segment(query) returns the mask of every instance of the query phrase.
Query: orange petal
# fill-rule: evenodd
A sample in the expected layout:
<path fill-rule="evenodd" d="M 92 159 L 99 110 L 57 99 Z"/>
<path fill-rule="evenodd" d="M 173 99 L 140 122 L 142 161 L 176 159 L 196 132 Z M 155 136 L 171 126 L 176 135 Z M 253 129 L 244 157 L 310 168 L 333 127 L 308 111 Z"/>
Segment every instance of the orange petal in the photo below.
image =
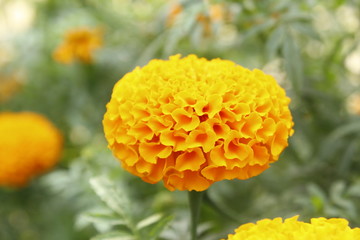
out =
<path fill-rule="evenodd" d="M 279 155 L 288 144 L 287 140 L 289 135 L 288 130 L 286 126 L 283 122 L 279 122 L 276 127 L 276 131 L 272 141 L 271 148 L 271 153 L 275 156 Z"/>
<path fill-rule="evenodd" d="M 242 133 L 245 137 L 254 138 L 256 131 L 261 128 L 262 124 L 262 119 L 256 112 L 253 112 L 246 118 L 246 122 L 242 128 L 241 131 Z"/>
<path fill-rule="evenodd" d="M 208 166 L 203 169 L 202 168 L 201 174 L 206 178 L 212 181 L 219 181 L 223 180 L 225 175 L 226 169 L 224 166 L 218 166 L 210 165 L 212 166 Z"/>
<path fill-rule="evenodd" d="M 262 125 L 262 129 L 261 127 L 256 133 L 257 138 L 261 141 L 264 142 L 266 142 L 274 133 L 276 129 L 276 125 L 274 120 L 272 118 L 268 118 L 266 119 L 265 119 Z"/>
<path fill-rule="evenodd" d="M 193 114 L 191 114 L 185 110 L 183 109 L 177 109 L 172 112 L 172 116 L 176 122 L 175 126 L 174 127 L 175 130 L 182 129 L 183 129 L 186 131 L 190 131 L 194 129 L 199 126 L 200 122 L 200 121 L 197 115 Z"/>
<path fill-rule="evenodd" d="M 123 144 L 115 144 L 114 147 L 117 150 L 115 151 L 114 152 L 115 156 L 127 165 L 130 166 L 134 166 L 134 164 L 138 161 L 139 157 L 135 148 L 135 146 L 130 146 Z"/>
<path fill-rule="evenodd" d="M 146 124 L 142 122 L 139 123 L 129 129 L 128 134 L 134 136 L 136 139 L 141 141 L 146 140 L 151 140 L 154 134 L 150 127 Z"/>
<path fill-rule="evenodd" d="M 252 166 L 257 164 L 258 165 L 263 165 L 269 163 L 270 159 L 270 155 L 268 152 L 267 148 L 263 146 L 259 145 L 254 145 L 252 146 L 253 152 L 253 158 L 249 160 L 249 165 Z"/>
<path fill-rule="evenodd" d="M 183 179 L 186 190 L 190 191 L 194 190 L 195 191 L 203 191 L 209 188 L 210 186 L 213 182 L 209 180 L 208 180 L 199 174 L 199 172 L 195 171 L 185 171 L 184 173 L 184 177 Z"/>
<path fill-rule="evenodd" d="M 204 152 L 209 152 L 214 146 L 217 139 L 215 133 L 211 131 L 196 130 L 192 130 L 194 131 L 190 132 L 189 136 L 187 140 L 188 146 L 189 148 L 202 147 Z"/>
<path fill-rule="evenodd" d="M 213 164 L 217 166 L 227 166 L 226 160 L 227 160 L 225 156 L 224 157 L 225 152 L 223 148 L 223 144 L 221 144 L 216 146 L 211 150 L 210 154 L 210 158 L 209 161 Z"/>
<path fill-rule="evenodd" d="M 172 152 L 172 148 L 168 146 L 165 146 L 159 143 L 147 142 L 143 142 L 145 143 L 140 143 L 139 148 L 139 152 L 141 157 L 143 157 L 145 161 L 151 163 L 155 164 L 156 163 L 158 158 L 167 158 Z"/>
<path fill-rule="evenodd" d="M 247 145 L 240 142 L 239 133 L 235 131 L 231 131 L 227 138 L 225 139 L 224 146 L 224 152 L 225 150 L 224 156 L 229 159 L 236 159 L 245 160 L 251 153 L 251 148 Z"/>
<path fill-rule="evenodd" d="M 183 151 L 187 149 L 187 145 L 186 140 L 188 136 L 186 132 L 184 131 L 178 131 L 164 130 L 160 135 L 160 141 L 163 145 L 167 146 L 171 146 L 175 148 L 173 149 L 176 151 Z"/>
<path fill-rule="evenodd" d="M 177 157 L 175 167 L 178 171 L 193 170 L 191 171 L 198 170 L 199 170 L 201 165 L 206 162 L 206 160 L 204 156 L 202 151 L 198 148 L 195 148 L 195 149 L 187 151 L 178 156 L 178 159 Z"/>
<path fill-rule="evenodd" d="M 211 95 L 207 100 L 198 101 L 195 105 L 194 108 L 196 113 L 200 116 L 205 115 L 203 114 L 208 114 L 209 118 L 213 118 L 222 108 L 222 97 L 216 94 L 215 95 Z"/>

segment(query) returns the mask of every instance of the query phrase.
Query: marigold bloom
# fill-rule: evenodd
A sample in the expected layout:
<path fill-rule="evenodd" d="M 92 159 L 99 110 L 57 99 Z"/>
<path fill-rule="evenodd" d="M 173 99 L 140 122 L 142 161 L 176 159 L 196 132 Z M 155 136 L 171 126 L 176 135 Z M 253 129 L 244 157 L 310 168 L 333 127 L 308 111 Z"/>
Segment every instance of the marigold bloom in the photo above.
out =
<path fill-rule="evenodd" d="M 62 137 L 58 129 L 53 126 L 46 118 L 36 113 L 26 112 L 18 113 L 4 112 L 0 114 L 0 186 L 20 187 L 26 184 L 32 178 L 44 172 L 54 166 L 59 159 L 62 147 Z"/>
<path fill-rule="evenodd" d="M 284 220 L 282 218 L 268 219 L 264 219 L 257 222 L 256 224 L 252 223 L 245 224 L 236 229 L 234 234 L 229 234 L 227 240 L 262 240 L 266 239 L 287 240 L 329 240 L 327 239 L 336 240 L 360 240 L 360 228 L 349 228 L 347 220 L 339 218 L 333 218 L 329 219 L 323 218 L 312 218 L 310 223 L 306 223 L 298 220 L 298 215 Z"/>
<path fill-rule="evenodd" d="M 100 29 L 94 29 L 81 28 L 77 29 L 74 29 L 66 33 L 66 35 L 63 43 L 57 47 L 53 54 L 55 60 L 61 63 L 68 64 L 74 61 L 74 60 L 78 60 L 85 63 L 89 63 L 93 62 L 93 51 L 97 49 L 102 46 L 102 33 Z"/>
<path fill-rule="evenodd" d="M 103 120 L 104 130 L 110 148 L 126 170 L 140 177 L 146 182 L 155 183 L 163 180 L 166 187 L 170 190 L 191 190 L 202 191 L 207 189 L 212 183 L 226 179 L 247 179 L 257 175 L 269 167 L 269 164 L 276 161 L 283 150 L 288 144 L 287 139 L 292 133 L 292 117 L 288 107 L 290 100 L 274 78 L 257 69 L 252 71 L 226 60 L 216 59 L 211 61 L 191 55 L 182 59 L 177 55 L 167 60 L 152 60 L 142 68 L 137 68 L 123 77 L 115 86 Z"/>

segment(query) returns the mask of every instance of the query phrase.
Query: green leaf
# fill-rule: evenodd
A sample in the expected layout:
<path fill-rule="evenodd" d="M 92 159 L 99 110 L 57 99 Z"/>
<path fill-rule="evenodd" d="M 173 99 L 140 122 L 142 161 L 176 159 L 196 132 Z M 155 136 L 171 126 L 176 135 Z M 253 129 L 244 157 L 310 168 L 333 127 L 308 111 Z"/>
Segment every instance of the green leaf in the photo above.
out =
<path fill-rule="evenodd" d="M 194 6 L 188 7 L 187 8 L 180 17 L 178 21 L 176 21 L 174 26 L 168 31 L 168 33 L 165 46 L 164 47 L 164 54 L 166 57 L 169 55 L 173 54 L 176 47 L 178 43 L 184 36 L 188 36 L 190 33 L 193 27 L 196 22 L 196 18 L 195 16 L 201 11 L 202 5 L 203 4 L 194 4 Z"/>
<path fill-rule="evenodd" d="M 151 225 L 159 221 L 162 217 L 162 215 L 160 214 L 156 214 L 152 215 L 146 218 L 139 222 L 138 223 L 136 226 L 136 228 L 140 230 L 141 229 Z"/>
<path fill-rule="evenodd" d="M 359 143 L 358 139 L 356 139 L 352 141 L 346 149 L 339 164 L 339 168 L 338 169 L 339 173 L 344 174 L 348 173 L 350 167 L 353 160 L 355 160 L 356 153 L 358 152 Z"/>
<path fill-rule="evenodd" d="M 90 239 L 93 240 L 136 240 L 136 238 L 130 234 L 126 232 L 114 231 L 112 232 L 110 232 L 103 234 L 98 235 Z"/>
<path fill-rule="evenodd" d="M 346 124 L 339 127 L 329 134 L 327 138 L 325 138 L 322 144 L 318 154 L 318 157 L 320 161 L 326 159 L 330 156 L 334 154 L 341 146 L 339 143 L 340 140 L 349 134 L 360 133 L 360 122 L 355 122 Z M 352 151 L 355 151 L 356 149 L 352 150 L 351 148 L 347 150 L 351 151 L 348 154 L 352 155 Z M 343 164 L 342 169 L 344 169 L 345 165 L 344 166 Z"/>
<path fill-rule="evenodd" d="M 96 209 L 80 214 L 76 222 L 78 227 L 84 227 L 90 224 L 107 226 L 109 228 L 116 225 L 126 225 L 126 223 L 123 219 L 119 219 L 119 217 L 113 213 L 110 209 Z"/>
<path fill-rule="evenodd" d="M 285 68 L 290 80 L 292 83 L 294 90 L 297 94 L 300 94 L 302 88 L 303 82 L 303 66 L 301 58 L 299 49 L 295 42 L 296 41 L 292 36 L 290 29 L 288 29 L 282 49 L 282 52 L 284 56 L 284 62 Z"/>
<path fill-rule="evenodd" d="M 322 213 L 324 209 L 326 202 L 327 197 L 326 196 L 323 190 L 319 188 L 320 187 L 315 184 L 312 183 L 307 186 L 307 191 L 309 192 L 311 199 L 311 201 L 317 212 Z"/>
<path fill-rule="evenodd" d="M 250 38 L 259 34 L 269 29 L 275 25 L 276 21 L 277 20 L 272 19 L 268 19 L 270 20 L 264 22 L 264 23 L 256 25 L 250 28 L 243 36 L 241 42 L 245 42 L 246 41 Z"/>
<path fill-rule="evenodd" d="M 160 234 L 165 228 L 173 219 L 173 216 L 168 216 L 163 218 L 151 229 L 151 230 L 149 234 L 150 240 L 153 239 L 157 239 Z"/>
<path fill-rule="evenodd" d="M 345 193 L 346 187 L 344 182 L 342 181 L 337 181 L 331 186 L 330 191 L 330 198 L 331 200 L 338 208 L 346 210 L 346 213 L 353 218 L 357 217 L 356 216 L 356 208 L 351 200 L 345 198 Z"/>
<path fill-rule="evenodd" d="M 124 217 L 128 215 L 130 203 L 125 197 L 126 195 L 123 193 L 119 192 L 119 188 L 115 188 L 114 184 L 108 179 L 103 176 L 97 176 L 99 177 L 94 177 L 90 179 L 90 183 L 92 187 L 95 192 L 106 205 L 115 212 L 119 214 L 120 216 Z"/>
<path fill-rule="evenodd" d="M 319 34 L 311 25 L 298 22 L 297 23 L 293 23 L 292 26 L 294 29 L 295 30 L 302 34 L 317 40 L 320 41 L 321 41 L 321 38 Z"/>
<path fill-rule="evenodd" d="M 290 12 L 289 12 L 282 17 L 282 21 L 289 23 L 290 22 L 296 22 L 311 21 L 312 19 L 311 15 L 308 13 L 306 13 L 298 11 L 292 11 Z"/>
<path fill-rule="evenodd" d="M 275 29 L 275 30 L 271 32 L 270 36 L 268 37 L 268 41 L 266 42 L 266 46 L 267 54 L 269 59 L 273 59 L 275 56 L 276 58 L 276 54 L 283 42 L 285 35 L 285 29 L 281 26 L 280 26 Z"/>

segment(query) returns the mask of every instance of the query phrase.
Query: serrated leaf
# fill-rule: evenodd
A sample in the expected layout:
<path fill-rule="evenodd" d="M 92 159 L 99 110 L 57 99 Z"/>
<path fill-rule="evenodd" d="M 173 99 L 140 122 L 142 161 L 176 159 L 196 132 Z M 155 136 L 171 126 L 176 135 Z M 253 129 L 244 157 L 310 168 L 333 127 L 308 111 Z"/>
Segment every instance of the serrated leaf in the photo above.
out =
<path fill-rule="evenodd" d="M 274 26 L 276 22 L 274 19 L 269 19 L 269 20 L 264 22 L 264 23 L 256 25 L 251 28 L 244 34 L 242 38 L 242 42 L 243 42 L 254 36 L 267 30 Z"/>
<path fill-rule="evenodd" d="M 356 217 L 356 208 L 351 200 L 345 198 L 344 194 L 346 189 L 345 183 L 342 181 L 337 181 L 331 186 L 330 191 L 330 198 L 334 204 L 342 209 L 345 209 L 347 214 L 351 216 L 352 217 Z"/>
<path fill-rule="evenodd" d="M 293 11 L 289 12 L 282 17 L 282 20 L 285 22 L 302 21 L 310 21 L 312 19 L 310 14 L 298 11 Z"/>
<path fill-rule="evenodd" d="M 303 66 L 301 58 L 299 49 L 295 42 L 295 40 L 292 36 L 289 29 L 286 35 L 284 43 L 282 48 L 282 52 L 284 56 L 284 60 L 285 69 L 292 83 L 294 89 L 296 93 L 300 94 L 301 88 L 302 90 L 303 80 Z"/>
<path fill-rule="evenodd" d="M 342 174 L 346 174 L 348 171 L 351 165 L 351 164 L 355 157 L 357 152 L 358 152 L 358 148 L 359 144 L 358 139 L 355 139 L 349 144 L 345 151 L 342 155 L 341 162 L 340 160 L 338 171 Z"/>
<path fill-rule="evenodd" d="M 136 240 L 136 238 L 129 233 L 125 232 L 115 231 L 111 232 L 110 232 L 98 235 L 90 239 L 93 240 Z"/>
<path fill-rule="evenodd" d="M 162 217 L 162 215 L 160 214 L 156 214 L 152 215 L 144 219 L 139 222 L 138 223 L 136 227 L 136 228 L 140 230 L 141 229 L 151 225 L 159 221 Z"/>
<path fill-rule="evenodd" d="M 171 221 L 173 220 L 173 216 L 169 216 L 162 218 L 151 230 L 149 234 L 150 239 L 157 239 L 157 238 L 160 234 L 170 222 Z"/>
<path fill-rule="evenodd" d="M 276 55 L 276 53 L 279 49 L 283 42 L 283 40 L 285 36 L 285 31 L 283 27 L 282 26 L 278 26 L 274 31 L 273 30 L 269 37 L 267 42 L 266 43 L 266 48 L 269 59 L 273 59 Z"/>
<path fill-rule="evenodd" d="M 292 27 L 297 31 L 307 36 L 317 40 L 321 41 L 321 39 L 319 33 L 315 31 L 315 30 L 311 25 L 302 23 L 298 22 L 300 23 L 296 23 L 292 24 Z"/>
<path fill-rule="evenodd" d="M 88 223 L 97 224 L 105 224 L 109 226 L 121 225 L 125 225 L 127 223 L 123 220 L 118 218 L 120 217 L 116 216 L 113 216 L 115 215 L 111 212 L 101 211 L 93 211 L 89 212 L 86 212 L 81 214 L 78 219 L 78 223 L 82 223 L 84 224 Z"/>
<path fill-rule="evenodd" d="M 343 125 L 339 127 L 329 134 L 329 136 L 323 141 L 322 146 L 319 152 L 318 156 L 320 160 L 325 159 L 329 156 L 330 156 L 339 149 L 341 145 L 337 143 L 344 137 L 349 134 L 358 133 L 360 132 L 360 123 L 358 122 L 352 122 L 354 123 L 349 123 L 345 125 Z"/>
<path fill-rule="evenodd" d="M 196 4 L 193 6 L 186 9 L 188 10 L 183 12 L 183 13 L 175 24 L 168 32 L 168 34 L 164 48 L 164 55 L 167 56 L 173 53 L 174 50 L 179 41 L 185 36 L 189 35 L 191 30 L 193 27 L 196 21 L 196 17 L 195 17 L 200 11 L 201 4 Z"/>
<path fill-rule="evenodd" d="M 100 177 L 94 177 L 90 179 L 90 182 L 91 186 L 95 192 L 106 205 L 115 212 L 122 216 L 124 216 L 126 212 L 126 208 L 130 205 L 129 204 L 128 200 L 124 198 L 124 194 L 121 194 L 108 179 L 102 176 L 98 176 Z"/>

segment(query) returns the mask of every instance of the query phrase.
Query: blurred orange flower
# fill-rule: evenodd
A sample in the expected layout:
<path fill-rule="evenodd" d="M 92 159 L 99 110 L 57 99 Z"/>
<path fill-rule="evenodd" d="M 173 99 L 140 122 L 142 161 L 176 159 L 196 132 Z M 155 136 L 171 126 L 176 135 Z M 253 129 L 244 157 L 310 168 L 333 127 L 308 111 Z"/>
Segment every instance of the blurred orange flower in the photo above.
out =
<path fill-rule="evenodd" d="M 336 218 L 328 219 L 320 217 L 321 218 L 312 218 L 310 223 L 299 221 L 297 216 L 291 218 L 285 219 L 283 222 L 282 218 L 268 219 L 264 219 L 257 222 L 256 224 L 250 223 L 242 225 L 237 229 L 235 230 L 235 234 L 229 234 L 227 240 L 249 240 L 247 239 L 256 240 L 273 239 L 280 240 L 308 240 L 312 239 L 321 240 L 360 240 L 360 228 L 355 228 L 351 229 L 348 225 L 348 221 L 346 219 Z"/>
<path fill-rule="evenodd" d="M 24 185 L 34 177 L 53 167 L 59 159 L 62 148 L 62 137 L 58 129 L 44 117 L 38 114 L 29 112 L 16 113 L 6 112 L 1 112 L 0 117 L 0 186 L 20 187 Z"/>
<path fill-rule="evenodd" d="M 212 25 L 213 23 L 217 23 L 223 21 L 225 17 L 225 9 L 223 5 L 221 4 L 213 4 L 209 6 L 209 11 L 208 15 L 203 14 L 199 14 L 197 17 L 197 21 L 202 24 L 203 30 L 203 34 L 206 38 L 206 36 L 210 36 L 212 34 L 212 30 L 213 26 Z"/>
<path fill-rule="evenodd" d="M 20 89 L 22 84 L 21 83 L 19 80 L 19 77 L 15 74 L 14 74 L 10 76 L 1 76 L 0 74 L 0 103 L 4 102 L 8 100 Z"/>
<path fill-rule="evenodd" d="M 183 10 L 183 9 L 182 5 L 178 3 L 174 3 L 171 7 L 168 15 L 166 21 L 166 26 L 170 27 L 171 26 L 174 24 L 177 18 L 181 13 Z"/>
<path fill-rule="evenodd" d="M 99 29 L 78 28 L 80 29 L 74 29 L 67 32 L 64 41 L 57 47 L 53 53 L 53 56 L 55 60 L 61 63 L 68 64 L 74 61 L 74 60 L 78 60 L 85 63 L 93 63 L 93 51 L 101 47 L 103 42 L 102 37 L 102 31 Z"/>
<path fill-rule="evenodd" d="M 292 133 L 293 120 L 288 105 L 290 101 L 273 77 L 256 69 L 252 71 L 242 67 L 230 61 L 218 59 L 208 60 L 191 55 L 181 59 L 179 54 L 167 60 L 152 60 L 142 68 L 138 68 L 127 74 L 115 85 L 103 122 L 105 135 L 110 148 L 126 170 L 140 177 L 146 182 L 155 183 L 162 180 L 168 190 L 191 190 L 202 191 L 207 189 L 212 183 L 226 179 L 247 179 L 257 175 L 269 167 L 269 164 L 276 161 L 283 150 L 288 144 L 287 139 Z"/>

